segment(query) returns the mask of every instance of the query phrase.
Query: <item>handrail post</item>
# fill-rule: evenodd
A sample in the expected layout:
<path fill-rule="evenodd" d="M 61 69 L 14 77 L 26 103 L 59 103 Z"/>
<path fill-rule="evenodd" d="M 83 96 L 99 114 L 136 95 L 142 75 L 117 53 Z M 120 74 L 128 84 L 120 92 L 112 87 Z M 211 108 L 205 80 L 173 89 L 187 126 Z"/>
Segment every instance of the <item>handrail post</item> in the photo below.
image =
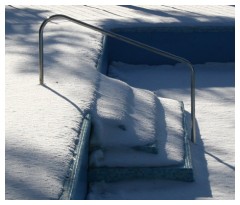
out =
<path fill-rule="evenodd" d="M 169 58 L 178 62 L 186 64 L 190 69 L 191 71 L 191 119 L 192 123 L 191 128 L 191 141 L 196 144 L 196 133 L 195 112 L 195 71 L 193 65 L 187 60 L 183 58 L 156 48 L 147 45 L 120 35 L 91 25 L 65 15 L 59 14 L 55 14 L 57 15 L 53 15 L 48 18 L 44 20 L 40 27 L 39 32 L 39 79 L 40 85 L 44 85 L 44 66 L 43 45 L 43 32 L 44 28 L 48 22 L 52 19 L 57 18 L 62 18 L 74 23 L 88 28 L 106 35 L 133 45 L 149 51 L 164 57 Z"/>
<path fill-rule="evenodd" d="M 191 65 L 193 64 L 189 64 L 189 68 L 190 67 L 192 72 L 191 73 L 191 123 L 192 121 L 191 130 L 191 141 L 194 143 L 196 143 L 196 129 L 195 112 L 195 71 L 193 66 Z"/>
<path fill-rule="evenodd" d="M 42 23 L 39 30 L 39 79 L 40 85 L 43 85 L 44 83 L 44 68 L 43 70 L 44 64 L 44 58 L 43 51 L 44 47 L 43 40 L 43 31 L 46 25 L 51 19 L 53 17 L 48 17 L 50 18 L 45 19 Z"/>
<path fill-rule="evenodd" d="M 43 85 L 44 83 L 44 77 L 43 62 L 43 31 L 40 27 L 39 34 L 39 79 L 40 85 Z"/>

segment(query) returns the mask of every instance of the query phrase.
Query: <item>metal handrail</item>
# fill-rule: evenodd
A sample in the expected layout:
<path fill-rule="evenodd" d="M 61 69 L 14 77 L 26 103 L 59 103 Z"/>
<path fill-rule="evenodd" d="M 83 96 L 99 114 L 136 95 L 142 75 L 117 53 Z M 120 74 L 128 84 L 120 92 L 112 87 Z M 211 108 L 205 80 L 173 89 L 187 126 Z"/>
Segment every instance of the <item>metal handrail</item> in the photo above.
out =
<path fill-rule="evenodd" d="M 187 65 L 190 68 L 191 72 L 191 119 L 192 123 L 191 128 L 191 138 L 192 142 L 196 143 L 196 135 L 195 114 L 195 71 L 193 65 L 187 60 L 181 57 L 175 55 L 150 46 L 140 42 L 131 39 L 120 35 L 94 26 L 89 24 L 70 17 L 65 15 L 59 14 L 55 14 L 57 15 L 53 15 L 48 18 L 44 20 L 40 27 L 39 32 L 39 76 L 40 84 L 43 85 L 44 83 L 44 79 L 43 58 L 43 31 L 47 23 L 53 19 L 61 19 L 59 18 L 65 19 L 82 26 L 96 31 L 111 37 L 125 42 L 141 48 L 147 50 L 151 52 L 165 57 Z"/>

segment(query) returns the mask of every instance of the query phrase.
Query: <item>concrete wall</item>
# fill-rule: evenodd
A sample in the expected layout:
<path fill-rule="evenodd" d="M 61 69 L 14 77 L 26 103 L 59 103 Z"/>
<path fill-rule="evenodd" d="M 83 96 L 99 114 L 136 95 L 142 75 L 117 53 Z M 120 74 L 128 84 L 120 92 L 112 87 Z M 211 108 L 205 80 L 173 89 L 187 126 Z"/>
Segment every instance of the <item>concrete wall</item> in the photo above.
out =
<path fill-rule="evenodd" d="M 187 59 L 194 64 L 209 62 L 231 62 L 235 61 L 235 32 L 234 27 L 197 27 L 199 28 L 189 27 L 173 28 L 147 28 L 138 29 L 140 28 L 130 29 L 115 29 L 114 32 L 127 37 L 147 44 L 157 48 L 174 54 Z M 104 46 L 102 58 L 99 67 L 102 72 L 107 74 L 106 65 L 113 61 L 120 61 L 125 63 L 136 64 L 161 65 L 162 64 L 175 64 L 175 61 L 162 57 L 121 41 L 114 39 L 110 37 L 106 37 L 104 41 Z"/>

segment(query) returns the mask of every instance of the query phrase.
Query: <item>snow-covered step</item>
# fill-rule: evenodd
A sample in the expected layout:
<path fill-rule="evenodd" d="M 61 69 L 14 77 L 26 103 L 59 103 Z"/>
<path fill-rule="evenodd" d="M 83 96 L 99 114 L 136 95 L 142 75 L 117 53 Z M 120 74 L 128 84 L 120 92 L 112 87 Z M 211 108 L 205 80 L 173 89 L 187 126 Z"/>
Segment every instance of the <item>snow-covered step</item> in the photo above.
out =
<path fill-rule="evenodd" d="M 107 151 L 102 153 L 104 164 L 99 166 L 95 166 L 90 164 L 88 175 L 89 182 L 103 181 L 110 182 L 125 180 L 140 179 L 166 179 L 186 181 L 194 181 L 193 172 L 191 160 L 191 156 L 189 144 L 189 140 L 187 135 L 184 111 L 183 107 L 181 107 L 181 115 L 178 117 L 181 119 L 182 125 L 184 132 L 181 136 L 174 135 L 175 130 L 173 129 L 176 127 L 171 127 L 171 122 L 168 122 L 165 130 L 167 130 L 169 135 L 165 136 L 169 138 L 164 142 L 160 142 L 159 150 L 157 154 L 146 153 L 142 152 L 128 151 L 123 150 L 122 151 Z M 183 142 L 175 145 L 177 140 Z M 160 123 L 158 127 L 162 127 Z M 174 138 L 176 140 L 174 143 Z"/>
<path fill-rule="evenodd" d="M 191 164 L 188 140 L 187 136 L 183 103 L 175 100 L 159 98 L 151 92 L 146 90 L 134 88 L 123 82 L 118 80 L 109 78 L 101 75 L 96 96 L 95 108 L 92 113 L 93 117 L 93 129 L 90 146 L 90 153 L 88 177 L 90 182 L 97 181 L 116 181 L 130 179 L 147 178 L 160 178 L 193 181 L 193 173 Z"/>

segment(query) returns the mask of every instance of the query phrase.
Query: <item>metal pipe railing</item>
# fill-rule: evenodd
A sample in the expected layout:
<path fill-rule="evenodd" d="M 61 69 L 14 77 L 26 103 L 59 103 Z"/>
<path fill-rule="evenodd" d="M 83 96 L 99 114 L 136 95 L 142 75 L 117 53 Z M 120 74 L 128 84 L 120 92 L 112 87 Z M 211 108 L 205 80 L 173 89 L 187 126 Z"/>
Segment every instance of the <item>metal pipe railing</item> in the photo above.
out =
<path fill-rule="evenodd" d="M 196 136 L 195 115 L 195 71 L 193 65 L 187 60 L 181 57 L 175 55 L 150 46 L 140 42 L 131 39 L 120 35 L 94 26 L 89 24 L 70 17 L 65 15 L 59 14 L 55 14 L 57 15 L 53 15 L 48 18 L 44 20 L 40 27 L 39 32 L 39 80 L 41 85 L 45 84 L 44 83 L 44 76 L 43 61 L 44 63 L 43 54 L 43 31 L 45 27 L 48 22 L 54 19 L 65 19 L 74 23 L 85 27 L 101 33 L 103 34 L 119 40 L 133 45 L 149 51 L 153 53 L 157 54 L 176 61 L 182 63 L 186 64 L 190 69 L 191 71 L 191 119 L 192 123 L 191 128 L 191 138 L 192 142 L 196 143 Z"/>

